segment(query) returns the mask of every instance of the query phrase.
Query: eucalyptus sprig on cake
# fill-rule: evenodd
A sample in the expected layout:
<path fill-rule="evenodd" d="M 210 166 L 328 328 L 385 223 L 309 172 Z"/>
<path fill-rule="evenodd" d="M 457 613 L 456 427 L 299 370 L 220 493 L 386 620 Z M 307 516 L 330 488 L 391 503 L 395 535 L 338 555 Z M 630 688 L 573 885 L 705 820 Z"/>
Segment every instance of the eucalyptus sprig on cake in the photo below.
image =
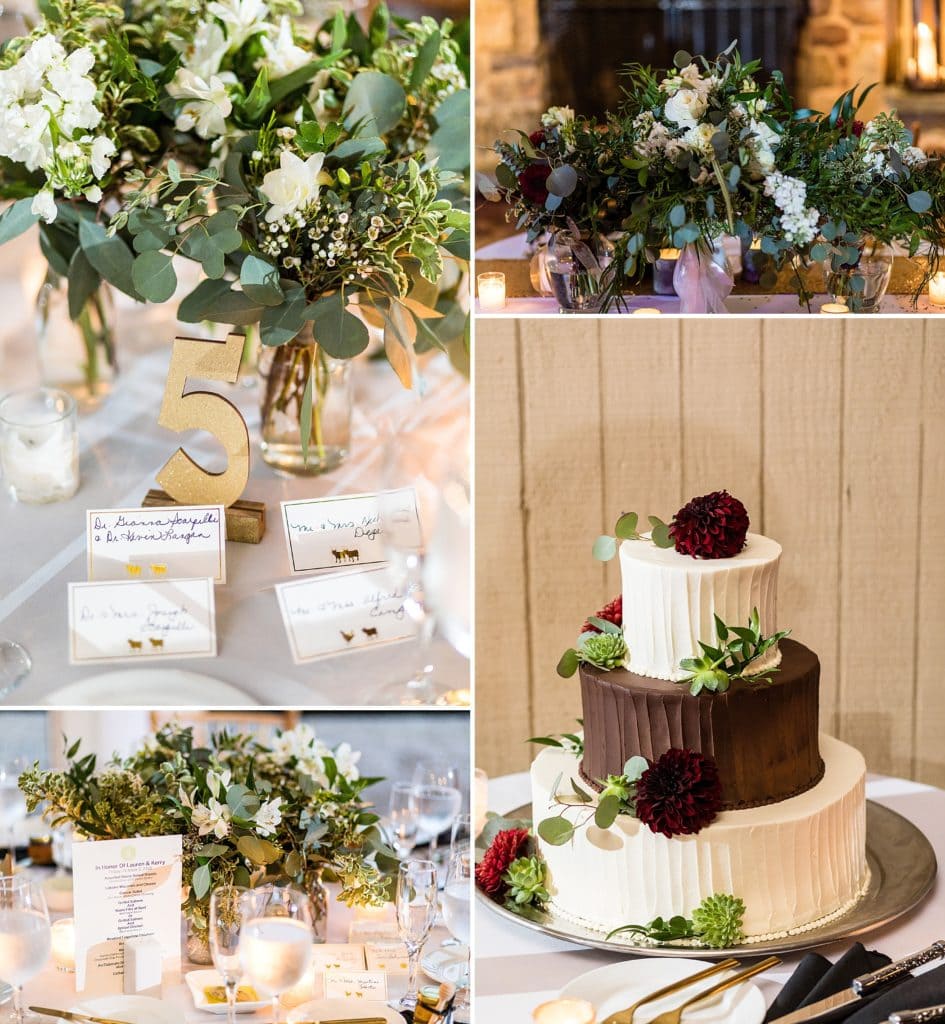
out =
<path fill-rule="evenodd" d="M 616 522 L 613 536 L 601 534 L 593 544 L 593 556 L 600 561 L 610 561 L 616 554 L 621 540 L 650 542 L 660 548 L 673 548 L 673 541 L 670 535 L 670 526 L 655 516 L 647 516 L 652 529 L 647 533 L 638 532 L 639 515 L 633 511 L 622 514 Z"/>
<path fill-rule="evenodd" d="M 732 681 L 749 678 L 755 682 L 766 682 L 778 670 L 777 666 L 768 666 L 763 663 L 764 656 L 775 647 L 778 642 L 788 636 L 792 630 L 782 630 L 766 637 L 762 635 L 759 612 L 756 606 L 752 611 L 747 627 L 728 627 L 718 615 L 714 615 L 718 646 L 714 647 L 700 641 L 702 657 L 682 659 L 679 666 L 692 674 L 678 682 L 689 686 L 691 695 L 698 696 L 704 690 L 715 693 L 724 693 L 730 688 Z"/>
<path fill-rule="evenodd" d="M 676 944 L 693 942 L 711 948 L 728 948 L 736 945 L 744 940 L 743 919 L 746 907 L 743 901 L 731 894 L 718 893 L 705 898 L 693 912 L 690 919 L 678 914 L 667 920 L 659 916 L 645 925 L 627 925 L 616 928 L 607 935 L 608 940 L 619 934 L 630 934 L 654 943 Z"/>

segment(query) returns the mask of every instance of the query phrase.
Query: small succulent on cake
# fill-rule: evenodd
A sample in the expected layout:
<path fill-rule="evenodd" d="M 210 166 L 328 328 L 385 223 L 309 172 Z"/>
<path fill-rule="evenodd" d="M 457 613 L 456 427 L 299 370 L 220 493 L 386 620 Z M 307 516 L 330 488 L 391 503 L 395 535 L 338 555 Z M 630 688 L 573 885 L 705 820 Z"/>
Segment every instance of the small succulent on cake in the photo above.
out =
<path fill-rule="evenodd" d="M 692 499 L 675 514 L 668 531 L 677 552 L 699 559 L 717 559 L 734 557 L 744 548 L 749 524 L 748 514 L 741 501 L 723 490 Z"/>
<path fill-rule="evenodd" d="M 490 896 L 495 896 L 503 892 L 507 884 L 503 879 L 511 864 L 521 857 L 528 847 L 530 838 L 529 830 L 522 828 L 512 828 L 498 831 L 475 870 L 475 877 L 478 887 Z"/>
<path fill-rule="evenodd" d="M 589 617 L 585 622 L 581 630 L 582 633 L 592 632 L 597 633 L 601 632 L 601 628 L 594 624 L 594 619 L 600 619 L 609 622 L 618 627 L 622 627 L 623 622 L 622 609 L 622 595 L 618 595 L 594 616 Z"/>
<path fill-rule="evenodd" d="M 636 815 L 652 831 L 670 838 L 680 835 L 696 834 L 716 817 L 721 805 L 721 785 L 718 770 L 714 760 L 696 752 L 685 749 L 672 748 L 666 752 L 641 775 L 636 787 Z"/>
<path fill-rule="evenodd" d="M 628 663 L 629 653 L 621 628 L 613 623 L 603 619 L 592 617 L 588 621 L 597 627 L 598 632 L 585 632 L 580 635 L 574 648 L 569 648 L 562 656 L 557 666 L 557 673 L 565 679 L 573 676 L 581 663 L 590 664 L 605 671 L 626 667 Z"/>
<path fill-rule="evenodd" d="M 616 935 L 626 933 L 637 935 L 650 942 L 671 944 L 694 940 L 707 948 L 730 948 L 740 943 L 744 938 L 743 925 L 745 906 L 742 900 L 730 894 L 718 893 L 705 898 L 693 912 L 690 920 L 680 914 L 667 919 L 658 917 L 646 925 L 626 925 L 613 930 L 607 936 L 608 940 Z"/>
<path fill-rule="evenodd" d="M 475 871 L 476 884 L 481 890 L 510 909 L 521 910 L 528 908 L 540 910 L 550 897 L 545 885 L 547 869 L 537 850 L 529 829 L 518 827 L 500 829 L 495 833 Z M 500 819 L 497 824 L 505 823 Z"/>
<path fill-rule="evenodd" d="M 518 858 L 511 863 L 501 879 L 507 887 L 507 902 L 517 906 L 528 905 L 540 907 L 549 900 L 550 896 L 545 886 L 547 868 L 543 860 L 536 856 Z"/>
<path fill-rule="evenodd" d="M 638 532 L 639 516 L 633 511 L 621 515 L 616 522 L 614 536 L 602 535 L 597 538 L 592 548 L 594 557 L 601 561 L 609 561 L 616 555 L 620 540 L 637 541 L 648 541 L 661 548 L 673 548 L 673 541 L 669 534 L 669 526 L 656 516 L 647 516 L 651 528 L 648 534 Z"/>

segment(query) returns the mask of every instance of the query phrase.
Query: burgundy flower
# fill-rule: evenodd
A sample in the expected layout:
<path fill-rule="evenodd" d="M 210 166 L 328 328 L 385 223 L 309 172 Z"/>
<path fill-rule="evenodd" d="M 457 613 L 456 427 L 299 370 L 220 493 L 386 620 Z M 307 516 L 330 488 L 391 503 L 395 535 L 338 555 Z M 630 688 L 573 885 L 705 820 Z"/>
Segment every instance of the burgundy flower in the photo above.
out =
<path fill-rule="evenodd" d="M 618 595 L 614 600 L 609 603 L 602 609 L 592 616 L 612 623 L 617 626 L 622 626 L 622 595 Z M 589 632 L 600 633 L 600 629 L 586 620 L 581 631 L 583 633 Z"/>
<path fill-rule="evenodd" d="M 669 837 L 697 833 L 715 818 L 721 806 L 721 787 L 717 767 L 713 759 L 687 749 L 671 748 L 645 771 L 637 784 L 636 815 L 651 831 Z"/>
<path fill-rule="evenodd" d="M 541 145 L 545 140 L 545 133 L 543 127 L 529 134 L 529 141 L 535 146 Z"/>
<path fill-rule="evenodd" d="M 852 126 L 852 134 L 857 138 L 861 137 L 865 128 L 865 123 L 859 120 L 854 120 Z"/>
<path fill-rule="evenodd" d="M 749 519 L 744 505 L 726 491 L 722 490 L 692 500 L 676 513 L 668 529 L 678 552 L 697 558 L 715 559 L 732 557 L 740 552 L 744 546 L 749 524 Z"/>
<path fill-rule="evenodd" d="M 495 895 L 504 887 L 502 876 L 512 862 L 522 855 L 529 838 L 528 829 L 509 829 L 498 832 L 475 871 L 476 882 L 480 889 L 490 895 Z"/>
<path fill-rule="evenodd" d="M 536 204 L 543 205 L 547 199 L 549 194 L 545 184 L 551 172 L 550 166 L 545 163 L 535 163 L 529 165 L 518 177 L 518 182 L 524 197 Z"/>

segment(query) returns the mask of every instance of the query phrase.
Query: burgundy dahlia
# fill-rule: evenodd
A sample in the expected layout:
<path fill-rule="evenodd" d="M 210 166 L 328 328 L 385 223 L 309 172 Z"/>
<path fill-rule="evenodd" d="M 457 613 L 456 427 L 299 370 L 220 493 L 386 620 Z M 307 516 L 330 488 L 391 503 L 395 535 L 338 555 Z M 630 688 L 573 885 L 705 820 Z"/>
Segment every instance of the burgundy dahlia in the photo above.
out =
<path fill-rule="evenodd" d="M 637 784 L 636 803 L 636 815 L 651 831 L 670 837 L 697 833 L 715 818 L 721 806 L 721 786 L 717 767 L 713 759 L 687 749 L 671 748 L 644 772 Z"/>
<path fill-rule="evenodd" d="M 491 896 L 497 894 L 504 886 L 502 877 L 511 863 L 522 855 L 529 838 L 528 829 L 509 829 L 498 832 L 475 870 L 475 876 L 478 887 Z"/>
<path fill-rule="evenodd" d="M 618 595 L 614 600 L 609 603 L 602 609 L 592 616 L 610 622 L 619 627 L 622 626 L 622 595 Z M 601 629 L 586 620 L 580 632 L 584 633 L 589 632 L 600 633 Z"/>
<path fill-rule="evenodd" d="M 676 513 L 670 525 L 669 532 L 677 551 L 695 558 L 715 559 L 732 557 L 739 553 L 744 546 L 749 524 L 748 514 L 743 504 L 723 489 L 701 497 L 694 498 Z"/>
<path fill-rule="evenodd" d="M 540 146 L 545 140 L 545 132 L 543 128 L 541 128 L 529 134 L 529 141 L 535 146 Z"/>
<path fill-rule="evenodd" d="M 518 182 L 524 196 L 535 204 L 544 204 L 548 197 L 548 191 L 546 187 L 546 182 L 551 172 L 550 166 L 545 163 L 534 163 L 525 168 L 523 172 L 518 175 Z"/>

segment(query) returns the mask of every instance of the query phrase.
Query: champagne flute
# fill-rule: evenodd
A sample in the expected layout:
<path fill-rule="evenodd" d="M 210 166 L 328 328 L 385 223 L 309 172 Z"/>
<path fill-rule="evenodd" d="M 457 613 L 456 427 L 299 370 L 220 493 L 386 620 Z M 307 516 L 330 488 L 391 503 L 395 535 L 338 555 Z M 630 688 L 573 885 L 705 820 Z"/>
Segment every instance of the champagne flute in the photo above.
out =
<path fill-rule="evenodd" d="M 403 860 L 409 857 L 416 844 L 418 827 L 418 815 L 413 793 L 413 783 L 400 781 L 393 784 L 390 799 L 388 823 L 391 844 L 398 859 Z"/>
<path fill-rule="evenodd" d="M 470 905 L 471 901 L 472 873 L 471 848 L 468 842 L 459 844 L 453 847 L 448 866 L 442 900 L 443 916 L 447 928 L 453 937 L 456 945 L 466 946 L 465 969 L 459 987 L 468 991 L 469 981 Z M 453 1009 L 468 1009 L 468 997 L 465 993 L 462 997 L 458 996 Z"/>
<path fill-rule="evenodd" d="M 32 665 L 31 657 L 25 647 L 18 643 L 10 640 L 0 639 L 0 701 L 17 689 L 31 671 Z"/>
<path fill-rule="evenodd" d="M 444 761 L 432 762 L 420 762 L 416 765 L 413 777 L 413 794 L 418 816 L 418 826 L 429 835 L 430 860 L 437 862 L 439 835 L 451 826 L 461 807 L 462 795 L 458 787 L 458 770 Z"/>
<path fill-rule="evenodd" d="M 407 990 L 395 1009 L 413 1011 L 417 1004 L 417 977 L 420 954 L 434 924 L 437 913 L 437 873 L 436 866 L 432 861 L 419 860 L 399 864 L 395 905 L 399 935 L 408 950 L 408 967 Z"/>
<path fill-rule="evenodd" d="M 452 826 L 448 865 L 452 865 L 454 857 L 464 855 L 468 858 L 472 840 L 471 833 L 471 816 L 467 814 L 459 814 L 454 819 Z M 440 944 L 442 948 L 449 948 L 461 945 L 461 941 L 451 934 L 444 939 Z"/>
<path fill-rule="evenodd" d="M 14 996 L 13 1023 L 22 1024 L 44 1021 L 46 1018 L 24 1011 L 22 989 L 24 984 L 42 971 L 49 958 L 51 950 L 51 930 L 48 912 L 41 886 L 23 874 L 8 877 L 0 877 L 0 969 L 5 980 L 13 986 Z"/>
<path fill-rule="evenodd" d="M 235 1024 L 238 986 L 243 974 L 243 966 L 240 959 L 240 944 L 243 920 L 241 913 L 243 895 L 251 890 L 241 886 L 230 885 L 219 887 L 212 892 L 210 904 L 210 949 L 214 965 L 222 978 L 227 1000 L 227 1024 Z"/>
<path fill-rule="evenodd" d="M 19 787 L 19 778 L 26 767 L 26 762 L 19 757 L 0 763 L 0 826 L 11 854 L 15 860 L 16 828 L 26 815 L 26 797 Z"/>
<path fill-rule="evenodd" d="M 243 893 L 239 899 L 242 923 L 238 957 L 246 974 L 264 993 L 272 997 L 274 1024 L 278 1024 L 280 1015 L 280 996 L 302 980 L 310 966 L 314 939 L 313 914 L 310 900 L 304 893 L 290 886 L 282 887 L 267 885 Z"/>

